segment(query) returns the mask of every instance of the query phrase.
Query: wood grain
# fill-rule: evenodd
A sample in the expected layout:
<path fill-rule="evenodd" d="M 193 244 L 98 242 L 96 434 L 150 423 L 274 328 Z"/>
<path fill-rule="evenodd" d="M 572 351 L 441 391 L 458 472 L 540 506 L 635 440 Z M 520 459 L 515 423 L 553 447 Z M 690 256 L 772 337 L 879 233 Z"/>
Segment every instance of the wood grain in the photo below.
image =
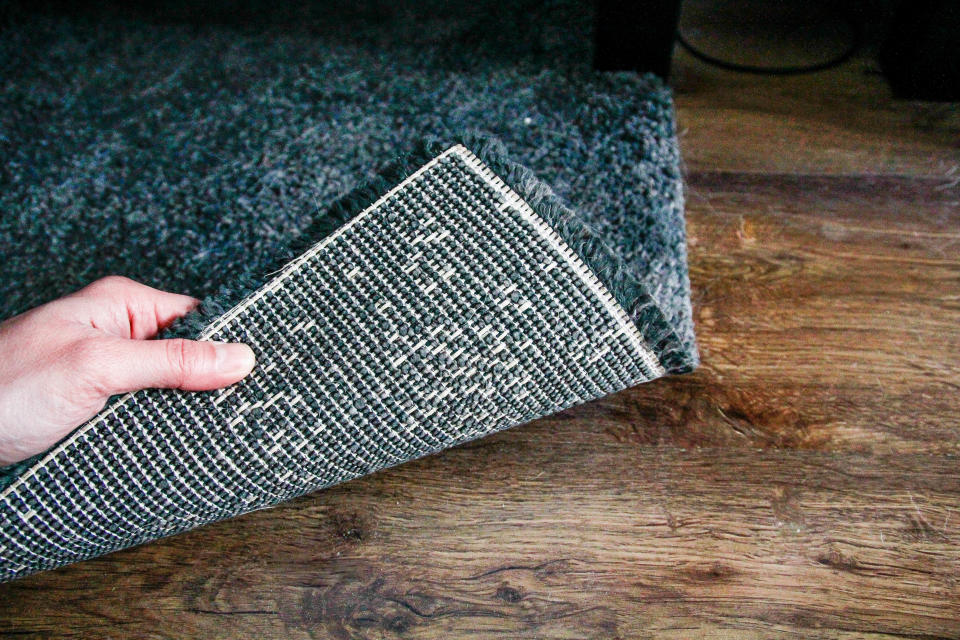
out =
<path fill-rule="evenodd" d="M 895 102 L 864 57 L 826 73 L 787 79 L 753 78 L 713 71 L 681 55 L 676 62 L 677 102 L 687 168 L 690 259 L 703 367 L 693 375 L 648 384 L 494 437 L 290 503 L 171 539 L 0 586 L 0 631 L 19 637 L 208 638 L 769 638 L 960 638 L 960 181 L 960 113 L 952 106 Z"/>
<path fill-rule="evenodd" d="M 33 577 L 6 587 L 5 608 L 20 629 L 32 629 L 39 638 L 71 627 L 93 636 L 155 637 L 422 638 L 466 637 L 582 638 L 685 637 L 722 631 L 749 638 L 789 630 L 799 636 L 865 631 L 925 637 L 958 634 L 960 474 L 955 458 L 917 454 L 887 457 L 788 451 L 680 450 L 615 437 L 613 419 L 597 420 L 591 447 L 569 434 L 583 427 L 583 420 L 568 414 L 276 508 L 162 542 Z"/>

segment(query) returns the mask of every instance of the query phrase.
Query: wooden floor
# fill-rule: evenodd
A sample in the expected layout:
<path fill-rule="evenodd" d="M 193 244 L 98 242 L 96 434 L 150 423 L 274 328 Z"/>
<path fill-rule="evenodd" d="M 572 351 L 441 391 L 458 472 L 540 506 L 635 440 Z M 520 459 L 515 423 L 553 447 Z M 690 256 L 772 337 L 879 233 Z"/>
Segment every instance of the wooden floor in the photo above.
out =
<path fill-rule="evenodd" d="M 960 638 L 960 111 L 957 106 L 895 102 L 866 57 L 825 73 L 796 78 L 760 78 L 710 70 L 680 53 L 674 79 L 687 175 L 690 250 L 695 312 L 704 365 L 694 375 L 655 382 L 482 441 L 256 514 L 0 587 L 0 630 L 19 637 L 83 636 L 121 638 L 598 638 Z"/>

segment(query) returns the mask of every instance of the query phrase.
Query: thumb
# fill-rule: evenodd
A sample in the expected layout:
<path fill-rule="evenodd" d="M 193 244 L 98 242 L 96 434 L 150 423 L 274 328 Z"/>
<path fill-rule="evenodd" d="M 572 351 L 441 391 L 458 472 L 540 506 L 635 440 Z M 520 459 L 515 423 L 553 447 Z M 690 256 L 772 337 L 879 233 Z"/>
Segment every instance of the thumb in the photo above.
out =
<path fill-rule="evenodd" d="M 191 391 L 217 389 L 234 383 L 249 375 L 255 364 L 255 357 L 251 348 L 244 344 L 195 341 L 180 339 L 156 340 L 131 340 L 118 338 L 105 341 L 103 352 L 93 377 L 100 380 L 103 391 L 109 394 L 121 393 L 146 388 L 173 388 Z"/>

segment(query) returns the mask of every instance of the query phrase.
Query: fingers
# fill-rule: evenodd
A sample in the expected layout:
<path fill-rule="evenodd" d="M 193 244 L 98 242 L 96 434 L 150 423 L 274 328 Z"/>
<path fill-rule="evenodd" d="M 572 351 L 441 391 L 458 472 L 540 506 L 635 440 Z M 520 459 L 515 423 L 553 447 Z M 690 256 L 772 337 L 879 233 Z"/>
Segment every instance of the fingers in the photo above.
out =
<path fill-rule="evenodd" d="M 150 340 L 158 331 L 194 308 L 199 301 L 189 296 L 164 292 L 120 276 L 108 276 L 89 285 L 72 296 L 81 306 L 93 326 L 110 336 L 89 341 L 84 348 L 84 366 L 98 393 L 109 395 L 147 388 L 174 388 L 192 391 L 215 389 L 233 384 L 249 374 L 255 364 L 254 354 L 247 345 L 183 340 Z"/>
<path fill-rule="evenodd" d="M 249 346 L 243 344 L 194 341 L 178 339 L 164 340 L 127 340 L 116 338 L 94 340 L 87 350 L 96 350 L 100 353 L 88 354 L 86 368 L 99 393 L 109 395 L 147 388 L 173 388 L 191 391 L 209 390 L 227 386 L 240 380 L 249 374 L 255 365 L 255 356 Z"/>
<path fill-rule="evenodd" d="M 70 312 L 75 315 L 80 313 L 88 318 L 94 327 L 115 336 L 142 340 L 153 337 L 161 330 L 193 309 L 200 301 L 189 296 L 161 291 L 121 276 L 107 276 L 92 283 L 65 299 L 79 305 Z"/>

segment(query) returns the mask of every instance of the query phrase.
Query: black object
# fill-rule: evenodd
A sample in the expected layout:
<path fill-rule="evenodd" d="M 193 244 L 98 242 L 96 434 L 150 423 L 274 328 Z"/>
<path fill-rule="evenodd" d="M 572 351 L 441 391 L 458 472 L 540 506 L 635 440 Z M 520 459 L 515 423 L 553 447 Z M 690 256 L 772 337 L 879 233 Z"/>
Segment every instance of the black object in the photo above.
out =
<path fill-rule="evenodd" d="M 678 28 L 676 37 L 679 44 L 694 57 L 710 65 L 730 71 L 762 75 L 795 75 L 826 70 L 840 65 L 852 57 L 860 48 L 862 37 L 861 23 L 846 13 L 838 12 L 850 31 L 850 41 L 842 52 L 821 62 L 805 65 L 765 66 L 742 64 L 721 59 L 710 55 L 700 50 L 689 42 Z"/>
<path fill-rule="evenodd" d="M 669 74 L 673 48 L 680 12 L 680 0 L 596 0 L 594 66 L 598 70 L 620 70 L 649 71 L 666 79 Z"/>
<path fill-rule="evenodd" d="M 899 3 L 886 41 L 881 51 L 881 66 L 897 96 L 901 98 L 946 101 L 960 101 L 960 3 L 953 0 L 907 0 Z"/>

